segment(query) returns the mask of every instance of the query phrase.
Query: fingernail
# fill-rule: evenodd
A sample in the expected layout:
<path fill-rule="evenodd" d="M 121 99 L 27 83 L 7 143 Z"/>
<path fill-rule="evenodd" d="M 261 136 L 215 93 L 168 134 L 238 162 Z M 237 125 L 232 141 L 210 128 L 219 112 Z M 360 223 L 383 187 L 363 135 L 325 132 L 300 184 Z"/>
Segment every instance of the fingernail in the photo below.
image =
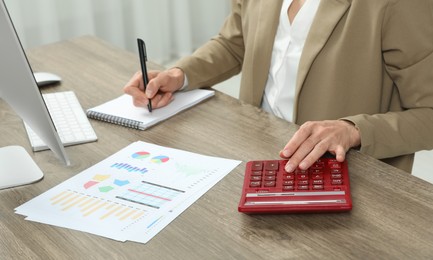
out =
<path fill-rule="evenodd" d="M 288 172 L 293 172 L 294 170 L 294 166 L 292 164 L 288 163 L 287 163 L 285 167 L 285 171 Z"/>
<path fill-rule="evenodd" d="M 308 167 L 306 167 L 306 163 L 305 162 L 301 162 L 299 165 L 299 168 L 303 170 L 304 170 Z"/>
<path fill-rule="evenodd" d="M 290 155 L 288 151 L 286 150 L 282 150 L 281 152 L 284 157 L 289 157 Z"/>

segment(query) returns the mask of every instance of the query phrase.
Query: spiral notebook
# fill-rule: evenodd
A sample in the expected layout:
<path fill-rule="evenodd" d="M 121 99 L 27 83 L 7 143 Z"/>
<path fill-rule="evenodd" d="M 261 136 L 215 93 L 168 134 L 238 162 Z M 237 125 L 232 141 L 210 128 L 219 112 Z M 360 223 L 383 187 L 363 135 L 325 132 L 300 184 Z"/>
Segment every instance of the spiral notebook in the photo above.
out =
<path fill-rule="evenodd" d="M 168 105 L 159 109 L 155 109 L 150 113 L 147 108 L 139 107 L 135 107 L 133 104 L 132 97 L 126 94 L 95 107 L 91 108 L 86 111 L 87 116 L 90 118 L 103 121 L 128 127 L 141 130 L 145 130 L 145 129 L 171 117 L 178 113 L 199 103 L 204 100 L 214 96 L 214 91 L 210 90 L 197 89 L 195 90 L 176 92 L 174 95 L 174 100 Z"/>

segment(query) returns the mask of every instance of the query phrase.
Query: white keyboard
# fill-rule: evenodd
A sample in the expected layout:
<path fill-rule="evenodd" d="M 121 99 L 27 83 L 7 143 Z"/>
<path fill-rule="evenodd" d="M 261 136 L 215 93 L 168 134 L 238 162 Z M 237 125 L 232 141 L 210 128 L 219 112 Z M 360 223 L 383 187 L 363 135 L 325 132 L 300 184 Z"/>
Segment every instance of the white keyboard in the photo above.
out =
<path fill-rule="evenodd" d="M 42 95 L 44 99 L 60 138 L 65 147 L 66 146 L 84 143 L 96 141 L 97 137 L 74 92 L 70 91 L 63 91 L 65 92 L 48 93 Z M 49 149 L 47 145 L 36 134 L 28 125 L 24 123 L 33 151 L 40 151 Z"/>

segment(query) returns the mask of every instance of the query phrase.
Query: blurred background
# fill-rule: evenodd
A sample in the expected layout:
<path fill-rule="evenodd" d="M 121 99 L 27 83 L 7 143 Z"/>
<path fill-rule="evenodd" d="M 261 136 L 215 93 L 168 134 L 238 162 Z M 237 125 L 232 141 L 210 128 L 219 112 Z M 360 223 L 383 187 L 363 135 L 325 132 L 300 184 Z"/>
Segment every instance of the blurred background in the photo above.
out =
<path fill-rule="evenodd" d="M 122 48 L 135 52 L 137 48 L 136 43 L 136 37 L 142 38 L 146 43 L 149 55 L 153 61 L 160 63 L 166 63 L 190 53 L 217 33 L 225 18 L 230 12 L 230 0 L 90 0 L 4 0 L 25 48 L 31 48 L 40 45 L 84 35 L 94 35 Z"/>
<path fill-rule="evenodd" d="M 180 57 L 190 54 L 217 33 L 224 20 L 230 12 L 231 0 L 89 0 L 5 0 L 15 26 L 25 49 L 84 35 L 94 35 L 118 47 L 137 53 L 136 38 L 140 37 L 145 41 L 149 59 L 168 67 Z M 421 178 L 433 183 L 433 172 L 431 164 L 433 160 L 433 151 L 423 151 L 416 154 L 413 174 Z M 218 84 L 215 88 L 237 98 L 239 91 L 239 75 L 225 82 Z"/>

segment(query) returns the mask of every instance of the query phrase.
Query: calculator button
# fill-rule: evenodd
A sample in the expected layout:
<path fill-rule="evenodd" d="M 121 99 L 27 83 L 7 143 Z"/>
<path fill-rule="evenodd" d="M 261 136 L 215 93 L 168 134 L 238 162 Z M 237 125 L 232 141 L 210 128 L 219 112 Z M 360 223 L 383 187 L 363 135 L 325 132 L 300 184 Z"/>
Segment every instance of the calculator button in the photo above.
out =
<path fill-rule="evenodd" d="M 267 187 L 273 187 L 277 184 L 276 183 L 275 181 L 266 181 L 265 183 L 264 181 L 264 186 Z"/>
<path fill-rule="evenodd" d="M 275 181 L 276 179 L 276 177 L 274 176 L 266 176 L 265 175 L 264 180 L 269 181 Z"/>
<path fill-rule="evenodd" d="M 334 179 L 341 179 L 342 178 L 342 174 L 340 173 L 336 173 L 338 174 L 331 174 L 331 178 Z"/>
<path fill-rule="evenodd" d="M 294 174 L 286 174 L 283 176 L 283 180 L 294 180 Z"/>
<path fill-rule="evenodd" d="M 261 176 L 251 176 L 251 180 L 256 181 L 260 181 L 261 180 Z"/>
<path fill-rule="evenodd" d="M 304 180 L 308 179 L 308 175 L 306 174 L 299 174 L 298 176 L 297 174 L 297 179 L 300 180 Z"/>
<path fill-rule="evenodd" d="M 324 188 L 324 186 L 322 185 L 313 185 L 313 190 L 323 190 Z"/>
<path fill-rule="evenodd" d="M 250 187 L 260 187 L 261 183 L 260 181 L 251 181 L 250 183 Z"/>
<path fill-rule="evenodd" d="M 315 179 L 317 180 L 313 180 L 312 183 L 314 185 L 323 185 L 324 183 L 323 179 Z"/>
<path fill-rule="evenodd" d="M 296 183 L 299 185 L 308 185 L 309 183 L 309 181 L 307 180 L 300 180 Z"/>
<path fill-rule="evenodd" d="M 297 168 L 295 172 L 298 174 L 308 174 L 308 169 L 304 170 L 302 170 L 298 168 L 298 170 Z"/>
<path fill-rule="evenodd" d="M 337 173 L 341 173 L 341 169 L 332 169 L 330 170 L 331 174 Z"/>
<path fill-rule="evenodd" d="M 312 177 L 313 180 L 319 180 L 323 179 L 323 174 L 313 174 Z"/>
<path fill-rule="evenodd" d="M 267 161 L 264 166 L 265 168 L 265 170 L 278 170 L 278 165 L 279 167 L 278 161 Z"/>
<path fill-rule="evenodd" d="M 318 164 L 320 163 L 317 163 L 313 165 L 310 167 L 310 169 L 315 170 L 322 170 L 324 168 L 324 164 L 322 163 Z"/>
<path fill-rule="evenodd" d="M 253 176 L 261 176 L 262 174 L 262 172 L 260 171 L 252 171 L 251 174 Z"/>
<path fill-rule="evenodd" d="M 323 170 L 321 169 L 311 169 L 311 173 L 314 174 L 318 174 L 323 173 Z"/>
<path fill-rule="evenodd" d="M 271 170 L 268 170 L 264 171 L 265 175 L 271 175 L 275 176 L 276 175 L 276 171 Z"/>
<path fill-rule="evenodd" d="M 297 188 L 299 190 L 308 190 L 309 188 L 309 186 L 307 185 L 298 185 Z"/>
<path fill-rule="evenodd" d="M 343 180 L 341 179 L 333 179 L 331 183 L 333 184 L 331 185 L 342 185 L 343 184 Z"/>
<path fill-rule="evenodd" d="M 283 181 L 283 185 L 286 186 L 291 186 L 295 183 L 294 182 L 293 180 L 288 180 L 290 181 Z"/>
<path fill-rule="evenodd" d="M 263 166 L 262 163 L 263 162 L 253 162 L 251 168 L 253 171 L 261 171 Z"/>
<path fill-rule="evenodd" d="M 331 169 L 340 169 L 341 168 L 341 164 L 337 162 L 338 163 L 330 163 L 329 166 Z"/>
<path fill-rule="evenodd" d="M 292 185 L 284 185 L 283 188 L 283 190 L 287 190 L 285 191 L 290 190 L 294 190 L 294 186 Z"/>

